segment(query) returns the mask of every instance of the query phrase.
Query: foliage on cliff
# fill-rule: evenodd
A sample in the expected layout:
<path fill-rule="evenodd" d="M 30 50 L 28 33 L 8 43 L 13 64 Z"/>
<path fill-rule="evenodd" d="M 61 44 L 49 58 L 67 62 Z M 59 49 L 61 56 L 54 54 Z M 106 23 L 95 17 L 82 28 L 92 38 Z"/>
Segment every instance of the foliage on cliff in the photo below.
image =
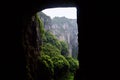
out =
<path fill-rule="evenodd" d="M 51 44 L 60 50 L 61 50 L 61 46 L 60 42 L 51 32 L 47 31 L 45 33 L 46 38 L 45 39 L 47 40 L 44 40 L 44 43 L 50 43 Z"/>
<path fill-rule="evenodd" d="M 60 41 L 61 45 L 61 55 L 66 56 L 68 56 L 69 51 L 68 50 L 68 44 L 64 41 Z"/>
<path fill-rule="evenodd" d="M 59 41 L 51 32 L 45 30 L 41 20 L 39 17 L 39 19 L 37 18 L 38 19 L 40 23 L 39 22 L 40 26 L 39 25 L 40 29 L 40 33 L 42 37 L 41 36 L 42 45 L 39 45 L 40 49 L 41 47 L 40 56 L 39 55 L 38 59 L 39 68 L 38 71 L 39 69 L 38 74 L 39 72 L 38 76 L 40 76 L 42 78 L 41 74 L 42 76 L 43 74 L 46 75 L 46 78 L 43 79 L 50 80 L 70 80 L 65 76 L 68 76 L 68 73 L 74 73 L 78 66 L 78 62 L 74 59 L 71 57 L 72 58 L 67 58 L 68 49 L 68 45 L 67 43 L 63 41 Z"/>
<path fill-rule="evenodd" d="M 78 36 L 77 37 L 78 32 L 77 25 L 77 20 L 75 19 L 69 19 L 65 17 L 54 17 L 53 19 L 49 18 L 51 17 L 47 15 L 42 12 L 38 12 L 39 19 L 40 17 L 43 22 L 45 31 L 46 30 L 51 32 L 53 32 L 51 33 L 55 35 L 57 39 L 62 40 L 64 40 L 67 44 L 69 47 L 68 48 L 69 52 L 64 55 L 69 55 L 73 57 L 73 58 L 77 58 L 78 52 L 78 40 L 77 42 Z"/>

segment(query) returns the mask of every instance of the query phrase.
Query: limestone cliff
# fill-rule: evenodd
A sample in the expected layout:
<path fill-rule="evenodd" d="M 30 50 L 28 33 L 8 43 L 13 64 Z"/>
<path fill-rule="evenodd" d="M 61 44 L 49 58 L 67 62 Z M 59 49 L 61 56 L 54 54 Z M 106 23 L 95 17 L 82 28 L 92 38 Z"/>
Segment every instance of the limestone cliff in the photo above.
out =
<path fill-rule="evenodd" d="M 78 52 L 78 35 L 77 37 L 78 32 L 76 19 L 69 19 L 65 17 L 55 17 L 52 19 L 48 16 L 42 12 L 39 12 L 38 14 L 40 18 L 41 16 L 42 22 L 43 20 L 45 30 L 48 30 L 52 32 L 59 40 L 63 40 L 68 43 L 69 49 L 69 55 L 75 57 L 76 59 Z"/>

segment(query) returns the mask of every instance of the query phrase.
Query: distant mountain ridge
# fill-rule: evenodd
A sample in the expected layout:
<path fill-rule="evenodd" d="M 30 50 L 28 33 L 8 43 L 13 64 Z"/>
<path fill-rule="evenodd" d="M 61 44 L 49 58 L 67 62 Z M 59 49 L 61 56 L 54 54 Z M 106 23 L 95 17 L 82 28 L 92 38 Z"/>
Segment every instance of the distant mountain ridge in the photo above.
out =
<path fill-rule="evenodd" d="M 77 57 L 78 51 L 78 38 L 77 34 L 78 34 L 77 24 L 76 20 L 77 21 L 76 19 L 69 19 L 65 17 L 55 17 L 52 19 L 48 16 L 42 12 L 39 12 L 37 13 L 39 17 L 40 17 L 43 22 L 45 30 L 52 32 L 59 40 L 63 40 L 68 43 L 69 49 L 69 55 L 75 58 Z"/>

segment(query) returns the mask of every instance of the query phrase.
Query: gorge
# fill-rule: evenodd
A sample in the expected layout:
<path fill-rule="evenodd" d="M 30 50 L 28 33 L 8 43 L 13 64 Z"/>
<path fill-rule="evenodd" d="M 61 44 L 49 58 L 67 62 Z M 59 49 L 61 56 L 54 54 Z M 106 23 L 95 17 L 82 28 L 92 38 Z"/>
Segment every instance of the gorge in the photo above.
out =
<path fill-rule="evenodd" d="M 77 58 L 78 52 L 78 38 L 77 33 L 78 35 L 77 23 L 76 19 L 69 19 L 65 17 L 54 17 L 53 19 L 49 18 L 51 17 L 42 12 L 38 12 L 37 15 L 38 13 L 39 19 L 40 17 L 44 25 L 45 30 L 48 31 L 52 32 L 57 38 L 58 39 L 62 41 L 64 41 L 68 44 L 69 54 L 67 55 L 74 57 L 72 58 Z"/>

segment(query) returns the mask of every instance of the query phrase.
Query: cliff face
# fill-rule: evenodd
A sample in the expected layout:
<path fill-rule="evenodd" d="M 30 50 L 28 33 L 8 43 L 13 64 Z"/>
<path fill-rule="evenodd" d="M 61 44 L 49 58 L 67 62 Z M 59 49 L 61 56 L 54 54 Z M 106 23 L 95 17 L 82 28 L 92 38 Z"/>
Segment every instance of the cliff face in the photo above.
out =
<path fill-rule="evenodd" d="M 45 14 L 41 12 L 38 13 L 39 17 L 41 17 L 42 21 L 43 21 L 45 30 L 48 30 L 52 32 L 59 40 L 63 40 L 68 43 L 69 49 L 69 55 L 76 58 L 78 53 L 78 38 L 77 33 L 78 35 L 77 23 L 76 19 L 70 19 L 63 17 L 55 17 L 52 19 L 48 16 Z"/>

